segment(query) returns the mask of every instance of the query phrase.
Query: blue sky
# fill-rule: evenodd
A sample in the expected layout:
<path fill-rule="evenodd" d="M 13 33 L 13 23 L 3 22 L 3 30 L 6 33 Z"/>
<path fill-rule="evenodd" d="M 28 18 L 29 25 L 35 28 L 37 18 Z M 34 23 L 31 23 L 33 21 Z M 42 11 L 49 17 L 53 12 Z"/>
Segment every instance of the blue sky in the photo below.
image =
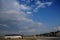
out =
<path fill-rule="evenodd" d="M 45 1 L 41 0 L 33 0 L 27 1 L 29 0 L 25 1 L 27 0 L 0 0 L 0 34 L 12 34 L 10 33 L 14 34 L 17 33 L 30 34 L 39 34 L 48 32 L 57 31 L 57 27 L 59 31 L 60 29 L 60 0 L 43 0 Z"/>

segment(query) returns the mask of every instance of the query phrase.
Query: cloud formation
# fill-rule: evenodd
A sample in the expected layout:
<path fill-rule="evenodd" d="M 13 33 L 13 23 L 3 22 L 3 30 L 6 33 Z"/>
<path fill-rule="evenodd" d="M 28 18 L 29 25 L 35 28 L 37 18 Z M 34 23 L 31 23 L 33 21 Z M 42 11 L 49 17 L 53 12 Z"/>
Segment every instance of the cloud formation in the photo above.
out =
<path fill-rule="evenodd" d="M 8 27 L 8 26 L 4 24 L 0 24 L 0 26 Z"/>
<path fill-rule="evenodd" d="M 1 5 L 0 5 L 1 6 L 2 4 L 2 10 L 1 7 L 0 8 L 0 17 L 1 21 L 0 19 L 0 25 L 5 24 L 7 24 L 2 26 L 4 26 L 8 27 L 5 25 L 8 25 L 9 29 L 8 32 L 9 30 L 15 32 L 14 30 L 17 30 L 14 28 L 18 28 L 17 31 L 22 32 L 27 32 L 25 31 L 30 32 L 34 32 L 35 31 L 35 27 L 40 28 L 42 24 L 41 22 L 37 23 L 39 22 L 34 22 L 33 20 L 26 17 L 27 16 L 24 11 L 21 10 L 30 10 L 30 7 L 25 5 L 20 4 L 15 0 L 0 0 L 2 3 Z M 31 13 L 29 12 L 28 12 L 29 14 Z M 6 30 L 2 31 L 3 32 Z M 19 30 L 18 31 L 18 29 L 19 29 Z M 31 29 L 32 29 L 32 30 L 31 31 Z M 30 31 L 27 31 L 28 30 Z"/>
<path fill-rule="evenodd" d="M 42 2 L 38 1 L 37 0 L 36 5 L 39 5 L 32 11 L 37 12 L 39 8 L 45 8 L 47 4 L 48 8 L 52 3 L 53 2 Z"/>
<path fill-rule="evenodd" d="M 52 5 L 53 2 L 52 1 L 51 2 L 46 1 L 46 2 L 42 2 L 38 0 L 34 0 L 34 3 L 33 0 L 28 0 L 27 2 L 26 0 L 22 0 L 19 2 L 20 5 L 19 6 L 17 2 L 15 2 L 15 6 L 18 6 L 22 11 L 25 11 L 26 13 L 28 13 L 28 14 L 30 13 L 31 15 L 33 12 L 37 12 L 40 8 L 46 8 L 46 7 L 49 7 L 50 5 Z M 25 2 L 23 3 L 23 2 Z M 32 2 L 33 2 L 33 3 Z M 31 3 L 32 3 L 32 4 Z M 32 11 L 31 10 L 32 10 Z"/>

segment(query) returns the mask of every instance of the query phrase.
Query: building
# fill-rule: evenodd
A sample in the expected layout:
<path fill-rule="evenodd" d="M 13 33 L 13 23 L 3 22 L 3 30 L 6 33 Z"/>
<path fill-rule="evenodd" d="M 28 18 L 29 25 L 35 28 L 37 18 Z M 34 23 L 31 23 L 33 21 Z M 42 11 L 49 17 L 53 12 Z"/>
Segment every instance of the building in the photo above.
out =
<path fill-rule="evenodd" d="M 16 38 L 21 38 L 23 37 L 19 34 L 8 34 L 4 36 L 5 39 Z"/>
<path fill-rule="evenodd" d="M 56 35 L 58 36 L 56 37 L 60 37 L 60 31 L 57 31 Z"/>
<path fill-rule="evenodd" d="M 60 37 L 60 31 L 57 31 L 55 32 L 46 33 L 42 34 L 36 36 L 39 36 L 50 37 Z"/>

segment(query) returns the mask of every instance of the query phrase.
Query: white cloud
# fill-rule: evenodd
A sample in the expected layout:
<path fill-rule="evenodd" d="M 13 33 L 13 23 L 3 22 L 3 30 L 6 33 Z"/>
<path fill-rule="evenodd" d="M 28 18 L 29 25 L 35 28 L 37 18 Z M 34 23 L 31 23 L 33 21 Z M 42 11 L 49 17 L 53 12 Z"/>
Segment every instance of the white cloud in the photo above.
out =
<path fill-rule="evenodd" d="M 45 5 L 49 6 L 48 7 L 53 3 L 51 2 L 45 2 L 43 3 L 39 1 L 38 2 L 37 0 L 36 5 L 39 5 L 32 11 L 37 12 L 39 8 L 45 8 L 46 6 Z"/>
<path fill-rule="evenodd" d="M 28 10 L 32 9 L 30 7 L 23 4 L 17 3 L 19 2 L 14 2 L 14 5 L 21 10 L 26 10 L 24 11 Z"/>
<path fill-rule="evenodd" d="M 30 27 L 23 27 L 23 29 L 28 29 Z"/>
<path fill-rule="evenodd" d="M 19 3 L 18 2 L 14 2 L 15 7 L 16 6 L 19 6 Z"/>
<path fill-rule="evenodd" d="M 47 2 L 44 4 L 47 4 L 49 6 L 53 3 L 51 2 Z"/>
<path fill-rule="evenodd" d="M 37 1 L 36 4 L 37 5 L 41 3 L 40 1 Z"/>
<path fill-rule="evenodd" d="M 32 14 L 32 12 L 27 12 L 27 14 Z"/>
<path fill-rule="evenodd" d="M 32 0 L 27 0 L 26 3 L 30 3 L 31 1 Z"/>
<path fill-rule="evenodd" d="M 32 9 L 28 6 L 24 5 L 20 5 L 20 9 L 25 10 L 29 10 Z"/>
<path fill-rule="evenodd" d="M 41 27 L 42 25 L 42 23 L 38 23 L 38 26 Z"/>
<path fill-rule="evenodd" d="M 0 26 L 9 27 L 5 24 L 0 24 Z"/>
<path fill-rule="evenodd" d="M 38 9 L 45 6 L 45 4 L 43 3 L 41 3 L 32 11 L 37 12 Z"/>
<path fill-rule="evenodd" d="M 38 28 L 40 27 L 40 25 L 43 25 L 40 23 L 37 22 L 37 23 L 32 20 L 33 20 L 26 17 L 27 15 L 25 14 L 26 13 L 20 10 L 26 10 L 27 9 L 27 10 L 30 10 L 30 7 L 28 6 L 20 4 L 16 0 L 2 0 L 3 5 L 2 6 L 4 7 L 2 8 L 2 12 L 0 13 L 0 18 L 2 18 L 3 21 L 6 22 L 7 20 L 10 20 L 7 22 L 7 24 L 11 25 L 11 26 L 8 27 L 11 27 L 12 26 L 13 27 L 12 25 L 14 25 L 14 26 L 16 25 L 16 27 L 20 28 L 22 27 L 28 30 L 28 28 L 35 27 L 36 26 Z M 32 31 L 34 32 L 33 28 L 32 30 L 30 30 L 30 33 Z M 29 14 L 31 14 L 31 12 L 28 12 Z M 7 27 L 7 25 L 2 25 Z M 22 31 L 27 31 L 23 29 Z M 20 29 L 21 32 L 21 29 Z M 1 21 L 0 21 L 1 22 Z M 17 21 L 17 22 L 16 22 Z M 0 24 L 1 25 L 1 24 Z M 15 25 L 14 25 L 15 24 Z"/>
<path fill-rule="evenodd" d="M 6 13 L 10 14 L 13 13 L 11 14 L 15 13 L 14 14 L 20 13 L 15 10 L 8 10 L 2 13 Z"/>
<path fill-rule="evenodd" d="M 29 30 L 27 31 L 29 32 L 36 32 L 36 29 L 31 29 Z"/>

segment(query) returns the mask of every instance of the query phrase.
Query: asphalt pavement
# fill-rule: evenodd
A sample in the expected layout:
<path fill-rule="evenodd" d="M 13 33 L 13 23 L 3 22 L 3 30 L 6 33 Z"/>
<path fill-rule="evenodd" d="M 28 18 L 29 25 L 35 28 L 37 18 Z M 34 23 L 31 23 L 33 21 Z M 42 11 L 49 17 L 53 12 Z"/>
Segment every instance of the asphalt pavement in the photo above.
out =
<path fill-rule="evenodd" d="M 60 37 L 39 37 L 41 38 L 37 38 L 37 40 L 60 40 Z"/>

